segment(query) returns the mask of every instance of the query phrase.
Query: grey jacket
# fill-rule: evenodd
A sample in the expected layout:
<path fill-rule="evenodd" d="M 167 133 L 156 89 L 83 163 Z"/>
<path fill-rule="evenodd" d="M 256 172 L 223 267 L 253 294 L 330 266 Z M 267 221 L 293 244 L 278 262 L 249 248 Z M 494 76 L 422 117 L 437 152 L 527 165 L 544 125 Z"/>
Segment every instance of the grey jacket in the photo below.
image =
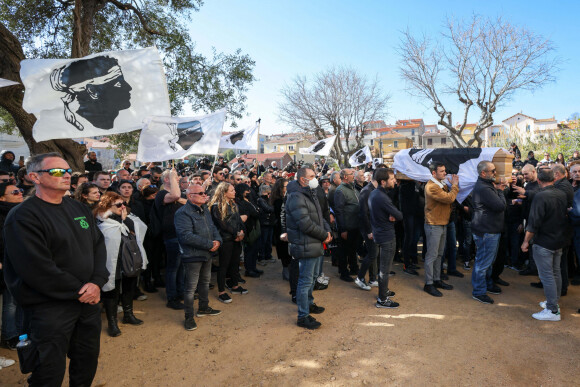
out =
<path fill-rule="evenodd" d="M 310 188 L 300 186 L 297 181 L 291 181 L 287 187 L 287 198 L 285 206 L 285 223 L 288 236 L 290 253 L 295 259 L 314 258 L 324 255 L 323 242 L 327 238 L 330 227 L 323 217 L 321 207 L 316 196 Z"/>
<path fill-rule="evenodd" d="M 213 254 L 218 253 L 209 251 L 213 246 L 213 241 L 216 240 L 222 243 L 222 239 L 218 230 L 214 224 L 212 218 L 210 211 L 205 205 L 201 207 L 188 202 L 175 213 L 174 222 L 178 239 L 180 252 L 181 261 L 186 263 L 197 262 L 205 262 L 209 260 Z"/>
<path fill-rule="evenodd" d="M 359 220 L 359 213 L 360 209 L 359 202 L 359 192 L 355 189 L 353 184 L 341 183 L 335 192 L 334 201 L 335 204 L 333 208 L 335 214 L 339 232 L 354 230 L 358 231 L 360 227 Z"/>

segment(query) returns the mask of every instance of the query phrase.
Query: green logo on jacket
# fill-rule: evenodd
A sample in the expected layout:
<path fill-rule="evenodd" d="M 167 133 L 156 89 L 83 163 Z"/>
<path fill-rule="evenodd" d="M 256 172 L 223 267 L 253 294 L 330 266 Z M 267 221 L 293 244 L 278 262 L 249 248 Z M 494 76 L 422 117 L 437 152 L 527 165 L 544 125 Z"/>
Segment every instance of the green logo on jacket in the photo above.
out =
<path fill-rule="evenodd" d="M 74 220 L 78 220 L 80 225 L 83 229 L 88 229 L 89 227 L 89 223 L 87 221 L 85 216 L 80 217 L 74 218 Z"/>

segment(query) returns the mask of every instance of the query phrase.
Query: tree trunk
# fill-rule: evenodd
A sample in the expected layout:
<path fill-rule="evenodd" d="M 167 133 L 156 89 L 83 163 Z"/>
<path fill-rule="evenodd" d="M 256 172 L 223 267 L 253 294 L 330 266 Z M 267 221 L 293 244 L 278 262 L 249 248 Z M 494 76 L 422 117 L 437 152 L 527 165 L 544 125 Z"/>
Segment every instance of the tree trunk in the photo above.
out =
<path fill-rule="evenodd" d="M 32 133 L 32 129 L 36 119 L 33 115 L 28 113 L 23 109 L 22 105 L 24 94 L 24 89 L 23 85 L 0 88 L 0 105 L 10 113 L 14 120 L 21 134 L 28 146 L 31 154 L 37 154 L 49 152 L 57 152 L 67 161 L 73 170 L 78 171 L 84 171 L 83 157 L 86 152 L 86 146 L 78 143 L 70 139 L 64 139 L 36 142 L 33 138 Z M 21 44 L 11 32 L 0 22 L 0 78 L 4 78 L 10 80 L 22 83 L 19 73 L 20 69 L 20 62 L 25 59 Z"/>

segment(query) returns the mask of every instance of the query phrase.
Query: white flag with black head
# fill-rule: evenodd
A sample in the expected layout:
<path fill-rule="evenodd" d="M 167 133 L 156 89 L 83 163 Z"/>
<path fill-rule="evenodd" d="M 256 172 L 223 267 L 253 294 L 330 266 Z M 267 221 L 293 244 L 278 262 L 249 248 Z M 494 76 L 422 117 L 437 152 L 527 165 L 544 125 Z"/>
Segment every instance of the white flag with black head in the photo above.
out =
<path fill-rule="evenodd" d="M 20 74 L 25 88 L 23 106 L 26 111 L 35 115 L 37 120 L 33 128 L 33 137 L 37 142 L 51 139 L 99 136 L 128 132 L 141 129 L 145 118 L 149 116 L 170 116 L 170 104 L 162 61 L 156 47 L 142 49 L 99 53 L 77 59 L 35 59 L 22 61 Z"/>
<path fill-rule="evenodd" d="M 393 165 L 393 169 L 405 175 L 411 179 L 423 182 L 428 181 L 432 175 L 429 169 L 430 165 L 435 162 L 440 162 L 444 164 L 448 175 L 457 174 L 459 178 L 459 192 L 456 199 L 461 204 L 471 192 L 478 178 L 477 170 L 477 166 L 480 161 L 492 161 L 495 154 L 500 148 L 454 148 L 452 149 L 407 149 L 399 151 L 395 155 Z"/>
<path fill-rule="evenodd" d="M 320 140 L 311 146 L 307 148 L 300 148 L 299 151 L 300 154 L 315 154 L 313 155 L 323 156 L 327 157 L 332 149 L 336 140 L 336 136 L 333 136 Z"/>
<path fill-rule="evenodd" d="M 219 148 L 229 149 L 250 150 L 257 150 L 259 126 L 258 121 L 255 124 L 246 128 L 227 135 L 221 137 Z"/>
<path fill-rule="evenodd" d="M 149 162 L 179 159 L 192 154 L 217 154 L 225 118 L 226 110 L 222 110 L 208 115 L 193 117 L 151 117 L 147 119 L 140 136 L 137 156 L 137 160 L 143 162 Z"/>
<path fill-rule="evenodd" d="M 384 162 L 382 158 L 374 158 L 373 161 L 373 168 L 376 169 L 377 169 L 379 165 L 383 164 Z"/>
<path fill-rule="evenodd" d="M 349 162 L 352 167 L 354 167 L 370 162 L 374 161 L 373 160 L 370 150 L 368 146 L 365 146 L 365 147 L 357 151 L 350 157 Z"/>

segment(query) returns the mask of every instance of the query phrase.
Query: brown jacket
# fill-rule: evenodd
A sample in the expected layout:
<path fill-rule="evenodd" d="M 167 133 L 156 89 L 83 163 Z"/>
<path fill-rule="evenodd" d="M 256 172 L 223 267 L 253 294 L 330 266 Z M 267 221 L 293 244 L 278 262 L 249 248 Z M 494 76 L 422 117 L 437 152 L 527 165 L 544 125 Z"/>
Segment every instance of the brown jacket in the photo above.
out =
<path fill-rule="evenodd" d="M 458 185 L 452 185 L 450 193 L 446 184 L 442 189 L 432 181 L 428 181 L 425 188 L 425 223 L 431 225 L 448 225 L 451 211 L 451 206 L 455 200 L 459 190 Z"/>

